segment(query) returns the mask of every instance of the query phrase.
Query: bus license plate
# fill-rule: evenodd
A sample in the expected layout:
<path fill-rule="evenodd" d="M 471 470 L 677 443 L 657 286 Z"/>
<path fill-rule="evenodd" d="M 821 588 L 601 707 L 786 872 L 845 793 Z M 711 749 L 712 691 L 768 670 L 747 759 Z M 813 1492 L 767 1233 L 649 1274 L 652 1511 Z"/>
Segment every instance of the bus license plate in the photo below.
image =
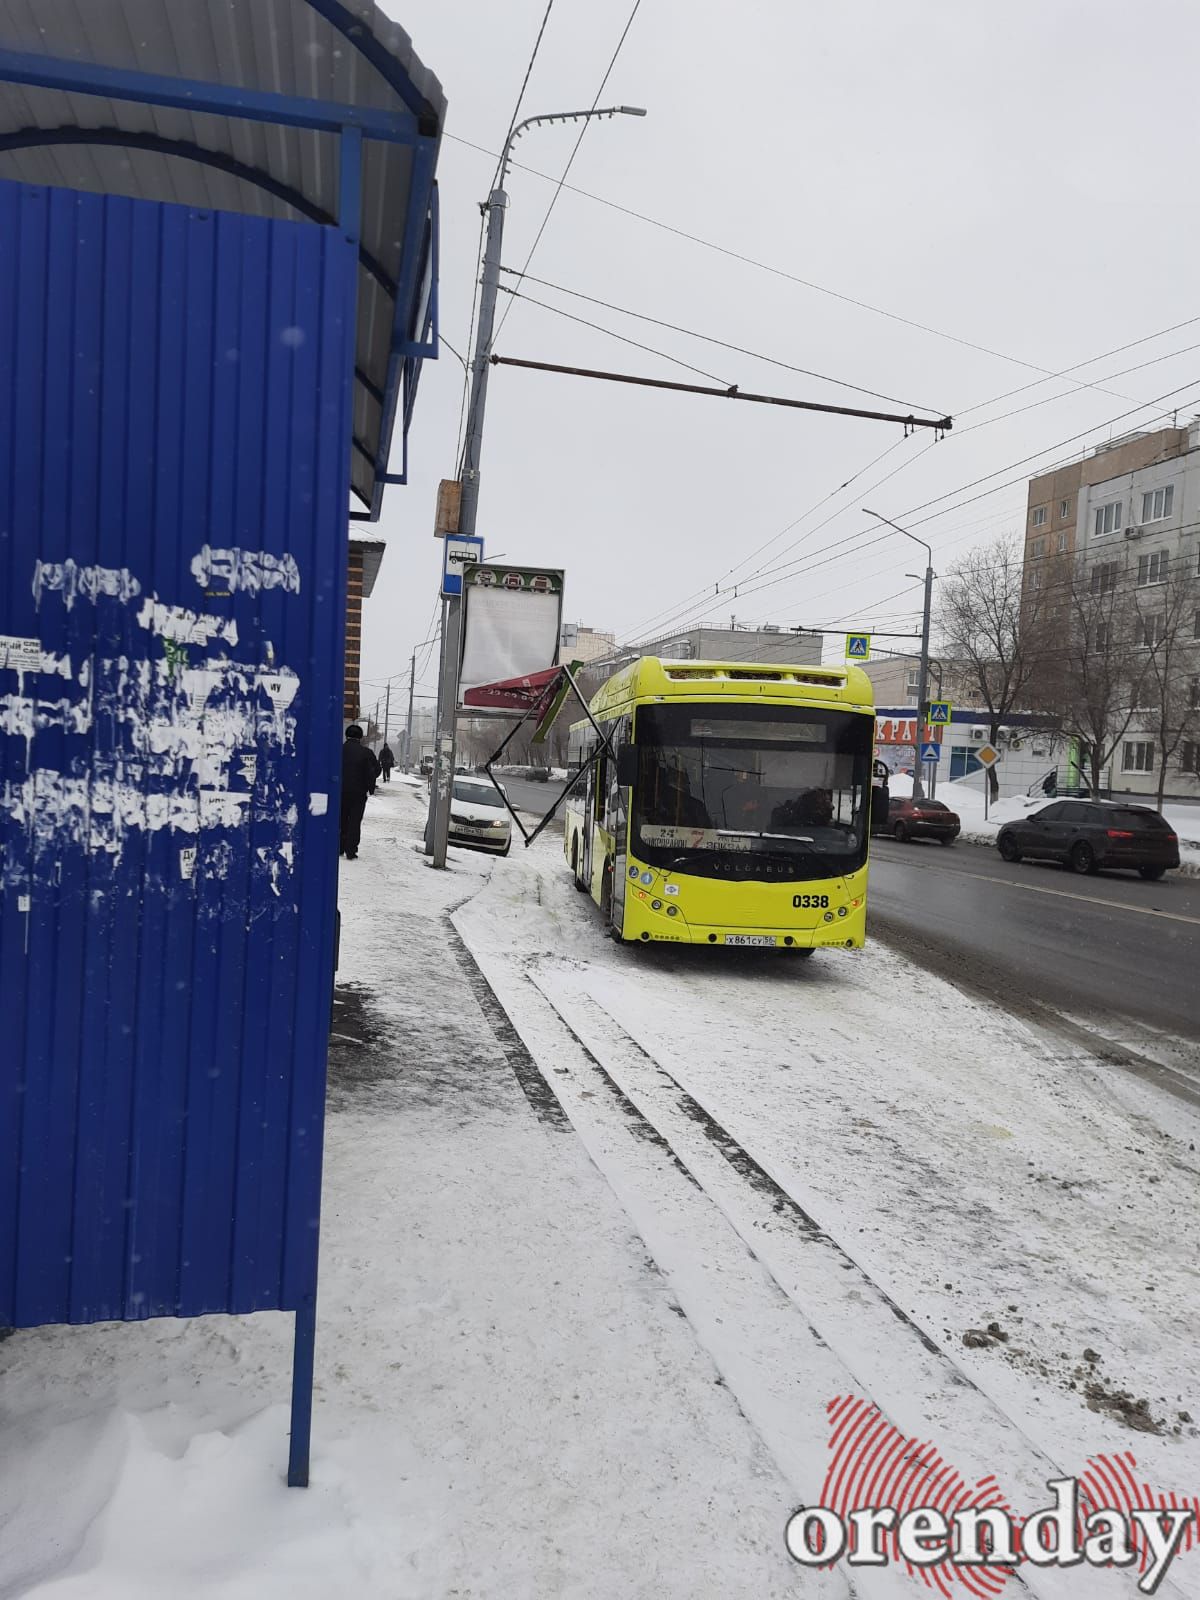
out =
<path fill-rule="evenodd" d="M 777 940 L 772 936 L 726 935 L 724 941 L 727 945 L 744 946 L 774 946 Z"/>

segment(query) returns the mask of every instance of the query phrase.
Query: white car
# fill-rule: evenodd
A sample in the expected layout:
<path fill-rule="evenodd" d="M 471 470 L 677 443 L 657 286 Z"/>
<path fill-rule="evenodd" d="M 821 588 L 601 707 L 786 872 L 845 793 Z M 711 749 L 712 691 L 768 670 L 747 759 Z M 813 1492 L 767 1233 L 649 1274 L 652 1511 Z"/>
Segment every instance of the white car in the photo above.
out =
<path fill-rule="evenodd" d="M 449 843 L 507 855 L 511 846 L 511 820 L 491 782 L 487 780 L 456 774 L 453 781 L 449 830 Z"/>

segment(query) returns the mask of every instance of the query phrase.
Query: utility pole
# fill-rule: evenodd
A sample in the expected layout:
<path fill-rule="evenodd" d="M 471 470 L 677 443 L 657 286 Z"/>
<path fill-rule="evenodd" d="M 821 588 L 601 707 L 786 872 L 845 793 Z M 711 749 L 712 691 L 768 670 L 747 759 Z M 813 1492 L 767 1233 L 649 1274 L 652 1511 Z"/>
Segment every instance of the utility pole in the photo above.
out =
<path fill-rule="evenodd" d="M 471 366 L 471 383 L 463 454 L 458 535 L 475 535 L 480 482 L 480 465 L 485 408 L 499 286 L 503 227 L 508 198 L 504 188 L 514 142 L 527 128 L 543 123 L 581 121 L 624 114 L 644 117 L 644 109 L 624 106 L 530 117 L 514 127 L 504 145 L 494 187 L 484 207 L 487 225 L 476 339 Z M 461 596 L 449 596 L 442 599 L 442 629 L 434 767 L 425 848 L 435 868 L 445 868 L 451 797 L 455 763 L 455 736 L 461 650 Z"/>
<path fill-rule="evenodd" d="M 407 767 L 412 767 L 413 720 L 416 650 L 412 654 L 410 666 L 410 679 L 405 737 L 404 759 Z"/>
<path fill-rule="evenodd" d="M 383 745 L 388 744 L 389 740 L 388 736 L 390 719 L 390 680 L 386 686 L 384 718 Z"/>
<path fill-rule="evenodd" d="M 931 547 L 925 542 L 885 517 L 863 507 L 863 514 L 870 515 L 924 548 L 928 557 L 924 575 L 924 600 L 918 682 L 918 704 L 914 735 L 913 798 L 919 799 L 924 797 L 921 755 L 922 735 L 926 724 L 929 669 L 929 653 L 933 576 Z M 905 574 L 911 578 L 919 575 Z"/>

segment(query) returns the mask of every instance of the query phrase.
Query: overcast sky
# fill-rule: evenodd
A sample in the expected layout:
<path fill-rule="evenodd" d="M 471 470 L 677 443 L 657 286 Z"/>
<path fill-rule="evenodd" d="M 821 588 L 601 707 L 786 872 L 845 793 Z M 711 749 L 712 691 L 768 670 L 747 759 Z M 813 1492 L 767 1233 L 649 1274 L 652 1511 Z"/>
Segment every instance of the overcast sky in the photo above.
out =
<path fill-rule="evenodd" d="M 1024 483 L 960 503 L 1117 434 L 1200 406 L 1199 320 L 1065 378 L 996 400 L 1044 376 L 1200 315 L 1195 299 L 1194 64 L 1200 56 L 1200 10 L 1182 0 L 1137 8 L 1116 0 L 1010 0 L 1006 6 L 861 0 L 852 7 L 801 0 L 643 0 L 602 99 L 647 107 L 649 116 L 592 123 L 568 182 L 776 270 L 766 272 L 564 189 L 528 270 L 555 284 L 955 418 L 956 430 L 934 448 L 924 431 L 904 442 L 899 427 L 493 368 L 482 464 L 479 528 L 491 554 L 566 568 L 565 618 L 636 640 L 664 619 L 915 627 L 921 552 L 896 534 L 880 541 L 858 508 L 867 504 L 929 540 L 940 572 L 975 544 L 1024 525 Z M 466 356 L 480 218 L 494 163 L 453 136 L 496 152 L 506 133 L 546 0 L 387 0 L 450 102 L 441 158 L 441 331 Z M 441 553 L 432 531 L 437 480 L 455 473 L 463 371 L 448 349 L 425 366 L 410 443 L 410 486 L 388 490 L 380 529 L 390 544 L 364 619 L 364 704 L 390 674 L 406 685 L 410 649 L 432 635 Z M 633 0 L 555 0 L 521 115 L 590 106 Z M 528 282 L 526 292 L 641 341 L 743 389 L 890 410 L 855 392 L 640 322 Z M 516 303 L 497 345 L 498 353 L 705 383 L 673 364 L 528 304 Z M 504 262 L 522 266 L 554 185 L 520 169 L 510 179 Z M 576 130 L 539 127 L 521 139 L 517 159 L 545 174 L 562 173 Z M 437 660 L 426 651 L 417 694 L 433 694 Z M 1047 402 L 971 432 L 971 426 L 1035 402 Z"/>

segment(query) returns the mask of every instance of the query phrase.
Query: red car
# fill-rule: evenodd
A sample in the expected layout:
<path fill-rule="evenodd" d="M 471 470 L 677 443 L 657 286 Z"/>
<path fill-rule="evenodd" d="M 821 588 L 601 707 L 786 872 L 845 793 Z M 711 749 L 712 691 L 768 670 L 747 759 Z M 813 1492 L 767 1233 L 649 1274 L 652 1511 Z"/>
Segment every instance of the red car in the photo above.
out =
<path fill-rule="evenodd" d="M 960 818 L 941 801 L 927 799 L 895 798 L 890 801 L 888 816 L 888 830 L 897 841 L 903 842 L 919 838 L 936 839 L 945 846 L 951 844 L 960 832 Z"/>

